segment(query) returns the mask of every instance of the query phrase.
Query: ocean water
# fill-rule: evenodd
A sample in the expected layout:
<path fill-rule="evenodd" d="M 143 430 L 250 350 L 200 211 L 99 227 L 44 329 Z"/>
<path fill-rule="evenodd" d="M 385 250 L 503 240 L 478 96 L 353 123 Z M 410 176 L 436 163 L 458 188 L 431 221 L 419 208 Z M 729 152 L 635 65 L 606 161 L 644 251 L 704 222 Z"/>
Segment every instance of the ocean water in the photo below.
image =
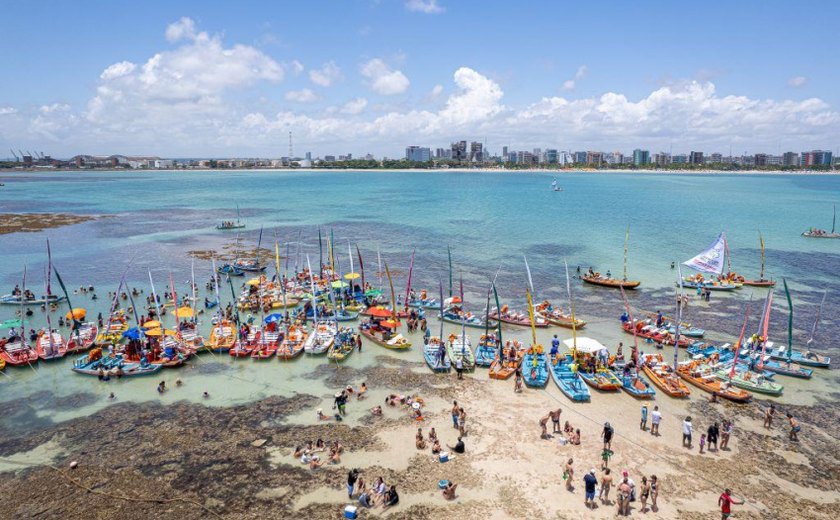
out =
<path fill-rule="evenodd" d="M 93 314 L 107 309 L 106 292 L 114 289 L 124 270 L 128 285 L 149 292 L 147 270 L 151 270 L 159 293 L 166 289 L 170 272 L 180 294 L 184 291 L 193 261 L 188 251 L 221 251 L 239 240 L 242 247 L 254 248 L 262 226 L 264 248 L 279 242 L 284 266 L 319 262 L 318 227 L 335 236 L 335 254 L 343 270 L 349 270 L 348 244 L 361 249 L 367 278 L 377 284 L 377 250 L 395 273 L 396 292 L 403 292 L 411 251 L 416 251 L 413 286 L 436 293 L 440 282 L 449 293 L 448 246 L 452 251 L 455 293 L 462 279 L 468 303 L 475 311 L 483 308 L 490 281 L 498 269 L 499 298 L 515 307 L 523 307 L 527 280 L 523 257 L 528 258 L 538 299 L 567 300 L 564 260 L 574 276 L 578 266 L 621 275 L 625 233 L 629 229 L 628 276 L 642 281 L 641 290 L 627 294 L 634 311 L 670 308 L 677 274 L 669 264 L 688 259 L 710 244 L 721 230 L 727 233 L 733 269 L 749 278 L 759 276 L 759 230 L 766 241 L 766 276 L 788 280 L 795 307 L 795 343 L 801 345 L 808 337 L 823 290 L 829 291 L 816 338 L 821 350 L 840 354 L 835 334 L 840 304 L 840 240 L 806 239 L 799 234 L 811 226 L 831 228 L 832 205 L 840 200 L 840 177 L 795 175 L 682 175 L 515 172 L 361 172 L 204 171 L 193 172 L 53 172 L 0 175 L 0 213 L 55 212 L 97 216 L 97 220 L 41 232 L 0 235 L 0 293 L 7 293 L 20 280 L 26 264 L 28 287 L 41 294 L 46 263 L 45 238 L 50 238 L 54 263 L 69 287 L 95 285 L 99 300 L 72 294 L 74 305 L 86 307 Z M 69 360 L 29 369 L 7 369 L 0 379 L 0 401 L 17 401 L 16 412 L 0 420 L 24 429 L 89 413 L 107 405 L 106 394 L 119 385 L 120 399 L 157 400 L 156 380 L 132 380 L 109 385 L 71 373 Z M 159 379 L 192 381 L 179 394 L 163 398 L 199 400 L 205 386 L 217 388 L 211 405 L 226 405 L 293 391 L 330 392 L 316 381 L 300 378 L 326 359 L 260 365 L 203 355 L 187 369 L 163 372 Z M 585 333 L 611 346 L 627 339 L 615 324 L 624 307 L 618 292 L 583 285 L 572 279 L 572 290 L 582 317 L 590 323 Z M 712 331 L 713 338 L 732 341 L 747 302 L 752 297 L 754 317 L 766 291 L 745 289 L 731 294 L 713 294 L 713 304 L 688 311 L 697 325 Z M 834 379 L 824 371 L 808 384 L 785 379 L 789 389 L 783 399 L 807 399 Z M 776 293 L 772 335 L 785 342 L 787 308 L 781 289 Z M 214 230 L 219 220 L 235 218 L 237 204 L 247 228 L 241 232 Z M 208 260 L 194 260 L 197 281 L 202 289 L 211 272 Z M 366 350 L 423 361 L 418 349 L 395 355 L 371 344 Z M 354 367 L 374 362 L 372 354 L 348 359 Z M 569 337 L 566 329 L 551 329 L 539 335 Z M 0 320 L 11 317 L 16 309 L 0 305 Z M 511 335 L 527 338 L 528 329 L 509 329 Z M 35 310 L 34 325 L 43 325 L 43 312 Z M 550 191 L 554 177 L 565 191 Z"/>

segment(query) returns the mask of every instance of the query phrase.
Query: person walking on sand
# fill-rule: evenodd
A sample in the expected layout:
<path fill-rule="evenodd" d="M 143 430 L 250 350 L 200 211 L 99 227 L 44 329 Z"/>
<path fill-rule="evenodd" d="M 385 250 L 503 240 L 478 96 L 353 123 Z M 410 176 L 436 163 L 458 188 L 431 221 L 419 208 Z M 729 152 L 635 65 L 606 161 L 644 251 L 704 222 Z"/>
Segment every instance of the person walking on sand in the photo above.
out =
<path fill-rule="evenodd" d="M 458 419 L 459 425 L 459 431 L 461 436 L 467 436 L 466 427 L 466 421 L 467 415 L 465 410 L 462 406 L 459 409 L 459 415 Z"/>
<path fill-rule="evenodd" d="M 573 458 L 569 458 L 565 468 L 564 476 L 566 484 L 566 488 L 569 492 L 574 490 L 572 483 L 574 473 L 573 466 Z"/>
<path fill-rule="evenodd" d="M 603 441 L 604 445 L 604 449 L 611 449 L 611 441 L 614 431 L 609 422 L 605 422 L 601 437 Z"/>
<path fill-rule="evenodd" d="M 658 509 L 657 503 L 658 493 L 658 477 L 655 475 L 651 475 L 650 482 L 650 490 L 651 510 L 656 513 Z"/>
<path fill-rule="evenodd" d="M 661 413 L 659 410 L 658 405 L 655 405 L 653 410 L 651 413 L 651 435 L 659 436 L 659 428 L 662 417 Z"/>
<path fill-rule="evenodd" d="M 647 502 L 650 496 L 651 490 L 651 485 L 646 476 L 642 476 L 641 482 L 640 499 L 641 507 L 640 512 L 645 513 L 648 511 L 647 506 Z"/>
<path fill-rule="evenodd" d="M 460 413 L 460 410 L 457 401 L 453 401 L 453 407 L 451 411 L 451 416 L 453 424 L 453 428 L 458 428 L 458 421 Z"/>
<path fill-rule="evenodd" d="M 801 427 L 797 419 L 794 418 L 791 413 L 787 413 L 786 415 L 789 421 L 791 429 L 789 435 L 789 440 L 798 442 L 798 434 L 801 429 Z"/>
<path fill-rule="evenodd" d="M 560 424 L 560 418 L 562 411 L 561 407 L 557 409 L 548 413 L 551 418 L 552 422 L 552 433 L 561 433 Z"/>
<path fill-rule="evenodd" d="M 630 485 L 628 477 L 624 477 L 618 486 L 618 498 L 617 502 L 618 506 L 618 515 L 620 516 L 629 514 L 629 508 L 630 498 L 632 491 L 632 486 Z"/>
<path fill-rule="evenodd" d="M 648 408 L 646 404 L 644 404 L 641 408 L 641 413 L 640 428 L 643 432 L 647 430 Z"/>
<path fill-rule="evenodd" d="M 721 520 L 728 520 L 731 515 L 731 505 L 741 505 L 745 503 L 745 501 L 741 500 L 740 501 L 731 496 L 731 490 L 727 487 L 720 496 L 718 501 L 718 505 L 721 509 Z"/>
<path fill-rule="evenodd" d="M 539 424 L 541 428 L 541 433 L 540 438 L 544 440 L 549 438 L 547 431 L 547 423 L 551 415 L 550 411 L 549 414 L 545 416 L 540 419 Z"/>
<path fill-rule="evenodd" d="M 731 420 L 724 420 L 722 424 L 721 439 L 720 446 L 720 450 L 728 450 L 728 444 L 733 427 Z"/>
<path fill-rule="evenodd" d="M 718 451 L 718 438 L 720 430 L 718 423 L 714 422 L 707 430 L 708 451 L 712 452 L 712 447 L 714 447 L 714 451 Z"/>
<path fill-rule="evenodd" d="M 599 494 L 599 498 L 603 504 L 609 505 L 609 495 L 611 488 L 613 484 L 613 477 L 609 468 L 604 469 L 604 474 L 601 479 L 601 486 Z"/>
<path fill-rule="evenodd" d="M 683 428 L 682 443 L 683 447 L 687 446 L 690 450 L 693 447 L 692 442 L 692 437 L 693 427 L 691 421 L 691 416 L 687 416 L 683 423 Z"/>
<path fill-rule="evenodd" d="M 591 509 L 595 504 L 595 493 L 596 487 L 598 483 L 595 474 L 596 471 L 593 467 L 587 475 L 585 475 L 583 479 L 585 484 L 585 503 L 586 507 Z"/>
<path fill-rule="evenodd" d="M 462 357 L 457 357 L 456 359 L 456 363 L 455 368 L 456 366 L 457 379 L 463 379 L 463 361 Z"/>
<path fill-rule="evenodd" d="M 775 405 L 771 403 L 769 408 L 765 408 L 764 425 L 763 423 L 764 428 L 770 429 L 772 426 L 772 422 L 775 415 L 776 410 L 775 409 Z"/>

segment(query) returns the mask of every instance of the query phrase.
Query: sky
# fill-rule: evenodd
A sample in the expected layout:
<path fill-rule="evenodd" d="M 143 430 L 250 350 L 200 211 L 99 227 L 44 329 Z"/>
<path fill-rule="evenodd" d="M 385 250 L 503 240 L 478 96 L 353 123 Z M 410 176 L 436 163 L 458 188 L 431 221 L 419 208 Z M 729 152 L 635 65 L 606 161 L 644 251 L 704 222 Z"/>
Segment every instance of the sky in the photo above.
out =
<path fill-rule="evenodd" d="M 171 1 L 115 2 L 111 1 L 5 0 L 0 45 L 3 73 L 0 85 L 0 157 L 9 155 L 7 149 L 37 150 L 56 157 L 90 154 L 156 155 L 166 157 L 278 157 L 288 155 L 288 133 L 293 132 L 294 153 L 402 156 L 407 145 L 447 147 L 452 140 L 485 141 L 489 150 L 546 148 L 632 152 L 636 148 L 669 152 L 771 153 L 840 148 L 840 46 L 831 25 L 840 16 L 840 1 L 726 1 L 513 1 L 443 0 Z"/>

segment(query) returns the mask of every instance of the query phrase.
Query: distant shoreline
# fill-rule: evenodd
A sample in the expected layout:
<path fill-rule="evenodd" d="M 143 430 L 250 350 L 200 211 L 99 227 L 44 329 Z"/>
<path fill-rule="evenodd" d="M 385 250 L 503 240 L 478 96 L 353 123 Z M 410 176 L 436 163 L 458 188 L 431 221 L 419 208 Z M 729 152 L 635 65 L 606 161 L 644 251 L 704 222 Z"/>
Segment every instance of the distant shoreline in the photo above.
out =
<path fill-rule="evenodd" d="M 825 171 L 805 170 L 790 170 L 786 171 L 764 170 L 681 170 L 634 169 L 630 170 L 618 169 L 519 169 L 497 168 L 215 168 L 200 168 L 140 169 L 107 169 L 103 168 L 89 169 L 46 169 L 32 168 L 30 169 L 8 169 L 0 170 L 0 177 L 13 175 L 19 173 L 87 173 L 91 172 L 108 173 L 135 173 L 158 172 L 185 173 L 216 172 L 303 172 L 311 173 L 324 172 L 418 172 L 489 173 L 507 173 L 516 174 L 549 173 L 554 175 L 579 174 L 606 174 L 681 175 L 761 175 L 784 176 L 788 175 L 825 176 L 840 176 L 840 170 Z"/>

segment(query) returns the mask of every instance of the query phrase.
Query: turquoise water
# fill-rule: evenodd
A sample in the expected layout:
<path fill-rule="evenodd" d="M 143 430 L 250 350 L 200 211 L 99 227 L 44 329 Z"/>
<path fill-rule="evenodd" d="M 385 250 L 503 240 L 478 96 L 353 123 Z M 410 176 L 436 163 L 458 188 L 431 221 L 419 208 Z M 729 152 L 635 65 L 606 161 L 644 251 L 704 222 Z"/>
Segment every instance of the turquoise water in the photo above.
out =
<path fill-rule="evenodd" d="M 159 293 L 164 291 L 170 271 L 181 293 L 192 263 L 187 251 L 216 249 L 233 242 L 238 233 L 214 230 L 219 220 L 234 218 L 237 203 L 248 226 L 240 235 L 244 244 L 254 247 L 261 225 L 264 229 L 263 245 L 271 248 L 275 238 L 291 252 L 290 265 L 306 260 L 295 254 L 298 249 L 318 263 L 317 226 L 334 231 L 337 254 L 344 270 L 349 269 L 347 242 L 362 249 L 368 279 L 376 281 L 376 249 L 396 272 L 397 291 L 403 291 L 411 250 L 417 248 L 414 286 L 436 291 L 440 279 L 448 292 L 447 244 L 452 248 L 456 285 L 463 278 L 468 300 L 476 310 L 483 307 L 490 276 L 501 266 L 498 282 L 501 299 L 521 308 L 526 281 L 523 255 L 527 255 L 539 298 L 565 299 L 564 259 L 574 275 L 576 266 L 621 274 L 625 230 L 630 227 L 629 278 L 642 280 L 642 290 L 628 296 L 636 309 L 668 308 L 676 275 L 669 263 L 693 257 L 722 231 L 727 232 L 734 270 L 748 277 L 757 277 L 759 266 L 758 231 L 767 243 L 767 276 L 788 279 L 797 308 L 795 330 L 799 343 L 806 338 L 823 289 L 830 290 L 818 339 L 824 350 L 836 352 L 838 345 L 830 331 L 838 316 L 840 241 L 808 239 L 799 235 L 810 226 L 830 228 L 832 205 L 840 199 L 840 177 L 791 175 L 676 175 L 570 173 L 555 176 L 565 192 L 549 190 L 554 175 L 534 172 L 199 172 L 100 172 L 24 173 L 0 176 L 0 212 L 67 212 L 100 216 L 94 221 L 41 232 L 0 235 L 0 294 L 20 283 L 24 263 L 29 271 L 28 286 L 40 294 L 46 262 L 45 237 L 51 240 L 54 262 L 69 287 L 96 285 L 99 302 L 75 294 L 74 303 L 95 312 L 107 306 L 105 293 L 114 288 L 130 260 L 127 283 L 148 292 L 147 268 L 152 271 Z M 107 395 L 107 386 L 69 373 L 69 362 L 29 369 L 7 369 L 2 399 L 36 396 L 49 391 L 33 408 L 40 417 L 65 418 L 103 407 L 101 400 L 57 412 L 54 398 L 85 390 Z M 165 378 L 194 377 L 203 384 L 190 386 L 181 397 L 197 399 L 204 384 L 226 376 L 242 377 L 244 384 L 230 378 L 216 404 L 227 404 L 295 390 L 294 379 L 277 377 L 277 364 L 262 368 L 204 357 L 191 369 L 167 372 Z M 619 293 L 572 283 L 582 316 L 591 322 L 587 333 L 610 345 L 624 340 L 613 319 L 623 311 Z M 715 296 L 707 314 L 696 313 L 698 324 L 730 340 L 750 291 Z M 121 383 L 137 400 L 155 399 L 155 381 Z M 773 320 L 777 338 L 786 333 L 786 307 L 777 293 L 778 308 Z M 202 288 L 210 273 L 209 261 L 195 260 L 197 281 Z M 288 369 L 303 375 L 321 360 L 307 360 Z M 11 316 L 15 309 L 0 307 L 0 321 Z M 35 310 L 35 326 L 44 322 L 42 312 Z M 753 291 L 755 301 L 764 297 L 763 289 Z M 371 363 L 370 356 L 349 363 Z M 423 359 L 415 348 L 412 359 Z"/>

